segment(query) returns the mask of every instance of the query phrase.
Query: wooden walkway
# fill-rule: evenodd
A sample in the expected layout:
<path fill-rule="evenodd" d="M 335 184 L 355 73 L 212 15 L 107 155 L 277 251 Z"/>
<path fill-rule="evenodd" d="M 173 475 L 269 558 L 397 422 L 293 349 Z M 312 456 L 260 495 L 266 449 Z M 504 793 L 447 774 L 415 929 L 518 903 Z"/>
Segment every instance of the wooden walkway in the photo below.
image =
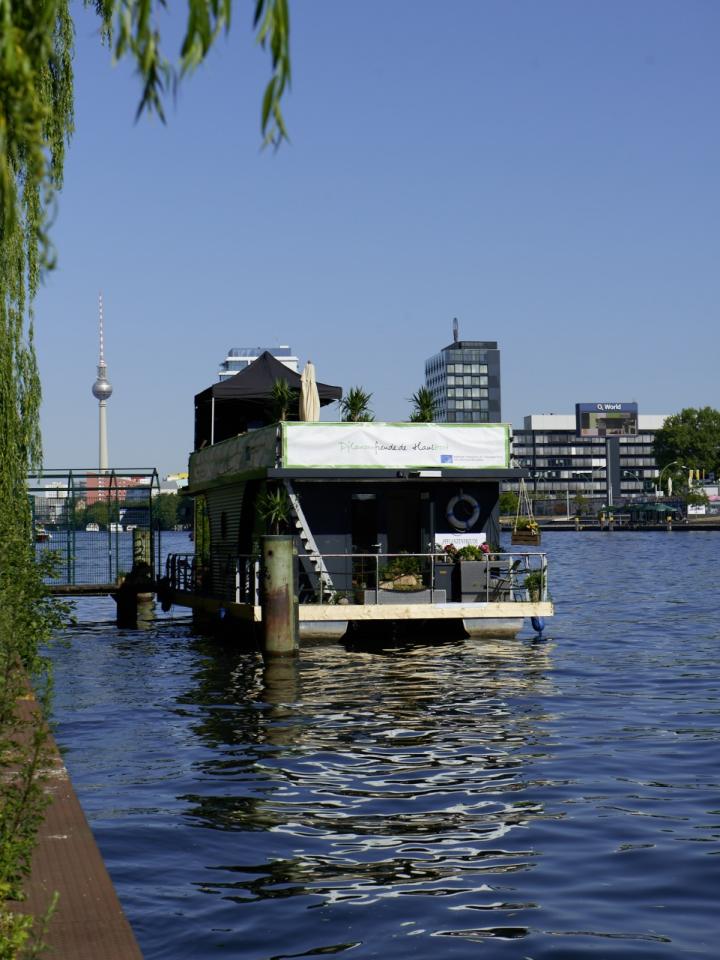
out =
<path fill-rule="evenodd" d="M 20 906 L 21 912 L 40 917 L 46 913 L 56 892 L 59 899 L 44 940 L 48 947 L 47 956 L 53 960 L 142 960 L 142 955 L 118 899 L 111 880 L 54 741 L 51 737 L 52 764 L 47 788 L 53 797 L 38 835 L 38 842 L 33 856 L 31 874 L 25 885 L 26 898 Z"/>

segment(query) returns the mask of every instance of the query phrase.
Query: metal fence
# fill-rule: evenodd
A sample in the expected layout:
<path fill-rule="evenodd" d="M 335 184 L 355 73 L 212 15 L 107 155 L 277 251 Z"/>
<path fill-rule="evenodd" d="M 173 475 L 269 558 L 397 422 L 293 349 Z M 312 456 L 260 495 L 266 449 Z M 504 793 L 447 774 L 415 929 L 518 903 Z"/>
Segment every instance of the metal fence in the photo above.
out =
<path fill-rule="evenodd" d="M 161 543 L 160 532 L 153 512 L 153 498 L 159 491 L 159 478 L 156 469 L 129 468 L 104 471 L 74 469 L 46 471 L 28 476 L 28 493 L 32 510 L 36 555 L 51 551 L 58 557 L 58 568 L 54 583 L 79 586 L 115 583 L 133 568 L 133 530 L 149 530 L 149 552 L 144 558 L 151 568 L 151 576 L 160 569 Z"/>
<path fill-rule="evenodd" d="M 495 554 L 481 560 L 452 561 L 444 554 L 310 554 L 297 556 L 297 583 L 300 603 L 404 604 L 437 603 L 519 602 L 548 600 L 548 569 L 547 554 L 538 552 L 508 552 Z M 260 561 L 258 556 L 240 555 L 226 559 L 221 575 L 211 565 L 203 566 L 195 554 L 169 554 L 166 563 L 166 573 L 172 590 L 203 595 L 230 602 L 258 604 L 260 592 Z"/>

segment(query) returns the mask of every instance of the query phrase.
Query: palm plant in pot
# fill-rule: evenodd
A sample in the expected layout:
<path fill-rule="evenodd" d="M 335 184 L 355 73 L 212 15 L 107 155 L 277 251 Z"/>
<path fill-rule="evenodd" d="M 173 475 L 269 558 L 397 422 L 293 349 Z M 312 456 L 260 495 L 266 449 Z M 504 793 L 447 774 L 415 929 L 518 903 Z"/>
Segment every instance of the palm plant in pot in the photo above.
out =
<path fill-rule="evenodd" d="M 373 395 L 365 391 L 360 386 L 355 386 L 350 388 L 340 401 L 340 405 L 342 413 L 342 420 L 346 422 L 366 422 L 373 421 L 374 417 L 368 406 Z"/>
<path fill-rule="evenodd" d="M 420 387 L 410 400 L 413 405 L 413 409 L 409 419 L 412 422 L 432 422 L 434 419 L 434 399 L 430 390 L 425 387 Z"/>
<path fill-rule="evenodd" d="M 543 592 L 547 585 L 547 576 L 545 571 L 541 570 L 534 570 L 527 574 L 523 583 L 524 588 L 528 594 L 528 599 L 532 602 L 540 602 L 543 598 Z"/>
<path fill-rule="evenodd" d="M 291 507 L 289 497 L 284 487 L 276 486 L 266 490 L 260 494 L 257 500 L 257 514 L 275 536 L 287 531 L 291 514 Z"/>

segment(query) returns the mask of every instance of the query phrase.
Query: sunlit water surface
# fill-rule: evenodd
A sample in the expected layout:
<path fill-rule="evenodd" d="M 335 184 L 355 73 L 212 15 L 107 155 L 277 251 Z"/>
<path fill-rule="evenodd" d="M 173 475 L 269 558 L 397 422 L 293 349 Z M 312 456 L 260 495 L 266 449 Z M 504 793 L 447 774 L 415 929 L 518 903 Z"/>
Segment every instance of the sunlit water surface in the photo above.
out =
<path fill-rule="evenodd" d="M 84 601 L 77 607 L 82 622 L 55 651 L 57 740 L 146 960 L 201 960 L 224 957 L 258 960 L 349 953 L 355 958 L 663 958 L 716 958 L 719 873 L 718 717 L 719 535 L 714 533 L 544 534 L 557 613 L 541 643 L 529 628 L 516 640 L 448 642 L 373 650 L 321 645 L 303 649 L 299 662 L 264 666 L 258 657 L 194 635 L 181 610 L 144 631 L 117 631 L 111 601 Z"/>

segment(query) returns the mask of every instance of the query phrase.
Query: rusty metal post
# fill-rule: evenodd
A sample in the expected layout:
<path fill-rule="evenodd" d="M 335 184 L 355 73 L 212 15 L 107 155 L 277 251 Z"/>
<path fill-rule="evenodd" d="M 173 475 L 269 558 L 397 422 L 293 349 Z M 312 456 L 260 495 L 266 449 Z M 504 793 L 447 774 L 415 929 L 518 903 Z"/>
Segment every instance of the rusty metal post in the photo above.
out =
<path fill-rule="evenodd" d="M 269 535 L 261 538 L 262 549 L 261 594 L 263 649 L 265 654 L 271 656 L 295 656 L 298 650 L 299 624 L 299 614 L 295 572 L 296 568 L 296 553 L 293 536 L 287 535 Z"/>
<path fill-rule="evenodd" d="M 151 544 L 151 530 L 135 528 L 132 533 L 133 569 L 138 568 L 142 563 L 149 571 L 152 567 Z"/>

